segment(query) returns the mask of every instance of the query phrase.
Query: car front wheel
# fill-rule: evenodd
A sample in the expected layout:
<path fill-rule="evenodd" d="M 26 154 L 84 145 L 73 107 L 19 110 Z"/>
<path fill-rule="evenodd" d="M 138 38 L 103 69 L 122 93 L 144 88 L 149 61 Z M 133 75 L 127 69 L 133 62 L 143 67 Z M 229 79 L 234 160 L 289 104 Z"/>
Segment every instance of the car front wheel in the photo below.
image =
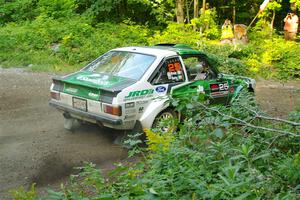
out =
<path fill-rule="evenodd" d="M 171 132 L 175 131 L 177 126 L 176 125 L 176 120 L 178 117 L 177 113 L 174 110 L 170 109 L 166 109 L 157 115 L 154 121 L 152 128 L 160 131 L 164 133 L 165 132 Z"/>

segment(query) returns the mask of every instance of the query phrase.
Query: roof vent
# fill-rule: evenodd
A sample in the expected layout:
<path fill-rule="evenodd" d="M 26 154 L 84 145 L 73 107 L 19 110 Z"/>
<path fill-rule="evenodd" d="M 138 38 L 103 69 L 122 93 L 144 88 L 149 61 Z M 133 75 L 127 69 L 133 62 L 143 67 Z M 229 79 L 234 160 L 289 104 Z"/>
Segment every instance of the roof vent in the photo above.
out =
<path fill-rule="evenodd" d="M 189 45 L 183 44 L 175 44 L 167 43 L 163 43 L 161 44 L 157 44 L 154 46 L 163 47 L 175 48 L 186 49 L 192 49 Z"/>
<path fill-rule="evenodd" d="M 163 44 L 157 44 L 153 46 L 156 46 L 169 47 L 173 47 L 177 44 L 165 43 L 161 43 Z"/>

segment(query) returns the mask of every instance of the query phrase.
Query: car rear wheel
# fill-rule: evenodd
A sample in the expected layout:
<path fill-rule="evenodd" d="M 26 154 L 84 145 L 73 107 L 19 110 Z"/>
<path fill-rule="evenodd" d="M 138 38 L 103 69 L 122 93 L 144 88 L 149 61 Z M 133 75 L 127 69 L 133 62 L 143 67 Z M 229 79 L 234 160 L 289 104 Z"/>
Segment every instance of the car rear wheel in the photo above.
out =
<path fill-rule="evenodd" d="M 165 132 L 172 132 L 176 130 L 176 124 L 175 122 L 178 117 L 177 113 L 173 110 L 171 109 L 167 109 L 158 114 L 154 121 L 152 128 L 156 129 L 164 133 Z"/>

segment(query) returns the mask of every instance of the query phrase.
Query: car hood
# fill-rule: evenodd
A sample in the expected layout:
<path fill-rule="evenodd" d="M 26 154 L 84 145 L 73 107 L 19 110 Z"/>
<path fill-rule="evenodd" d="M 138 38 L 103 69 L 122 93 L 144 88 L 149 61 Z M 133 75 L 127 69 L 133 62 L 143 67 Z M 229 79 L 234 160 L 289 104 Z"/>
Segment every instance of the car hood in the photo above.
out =
<path fill-rule="evenodd" d="M 123 89 L 135 83 L 136 81 L 132 79 L 106 74 L 100 74 L 87 71 L 81 71 L 76 73 L 60 78 L 62 79 L 59 80 L 65 83 L 73 85 L 77 85 L 86 87 L 91 88 L 113 92 L 121 91 Z"/>

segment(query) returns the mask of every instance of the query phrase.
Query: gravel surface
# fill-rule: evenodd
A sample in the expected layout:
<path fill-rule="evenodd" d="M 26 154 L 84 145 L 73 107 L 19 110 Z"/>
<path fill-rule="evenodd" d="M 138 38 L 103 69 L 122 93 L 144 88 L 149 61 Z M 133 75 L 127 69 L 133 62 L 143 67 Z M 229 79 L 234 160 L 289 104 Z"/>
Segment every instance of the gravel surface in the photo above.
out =
<path fill-rule="evenodd" d="M 127 155 L 127 151 L 120 146 L 113 143 L 114 139 L 121 133 L 119 132 L 100 128 L 94 125 L 82 125 L 72 133 L 63 129 L 63 118 L 61 114 L 54 109 L 48 106 L 49 94 L 49 89 L 51 81 L 51 74 L 41 73 L 33 73 L 25 72 L 21 69 L 0 69 L 0 199 L 10 199 L 9 190 L 20 186 L 27 188 L 35 181 L 39 192 L 44 192 L 48 186 L 58 186 L 60 182 L 66 180 L 66 177 L 72 173 L 74 167 L 78 166 L 82 166 L 84 161 L 96 163 L 101 169 L 105 171 L 113 168 L 113 163 L 126 160 Z M 282 117 L 286 117 L 288 112 L 300 107 L 300 83 L 296 81 L 284 84 L 273 81 L 263 81 L 258 81 L 257 92 L 257 99 L 262 108 L 268 113 L 274 116 Z"/>
<path fill-rule="evenodd" d="M 258 103 L 262 109 L 264 111 L 268 114 L 274 117 L 287 118 L 289 112 L 293 111 L 296 109 L 300 109 L 300 81 L 290 81 L 282 83 L 277 81 L 257 80 L 256 94 L 256 98 Z"/>
<path fill-rule="evenodd" d="M 94 125 L 82 125 L 72 133 L 63 128 L 63 118 L 61 114 L 53 108 L 48 106 L 49 94 L 49 89 L 51 81 L 51 75 L 42 73 L 28 73 L 18 69 L 0 69 L 0 199 L 9 199 L 9 190 L 20 186 L 27 188 L 35 181 L 37 183 L 38 189 L 47 187 L 49 185 L 55 185 L 72 173 L 73 168 L 77 166 L 82 166 L 84 161 L 96 163 L 103 170 L 112 169 L 114 163 L 124 160 L 127 156 L 127 151 L 120 146 L 113 143 L 119 132 L 100 128 Z"/>

